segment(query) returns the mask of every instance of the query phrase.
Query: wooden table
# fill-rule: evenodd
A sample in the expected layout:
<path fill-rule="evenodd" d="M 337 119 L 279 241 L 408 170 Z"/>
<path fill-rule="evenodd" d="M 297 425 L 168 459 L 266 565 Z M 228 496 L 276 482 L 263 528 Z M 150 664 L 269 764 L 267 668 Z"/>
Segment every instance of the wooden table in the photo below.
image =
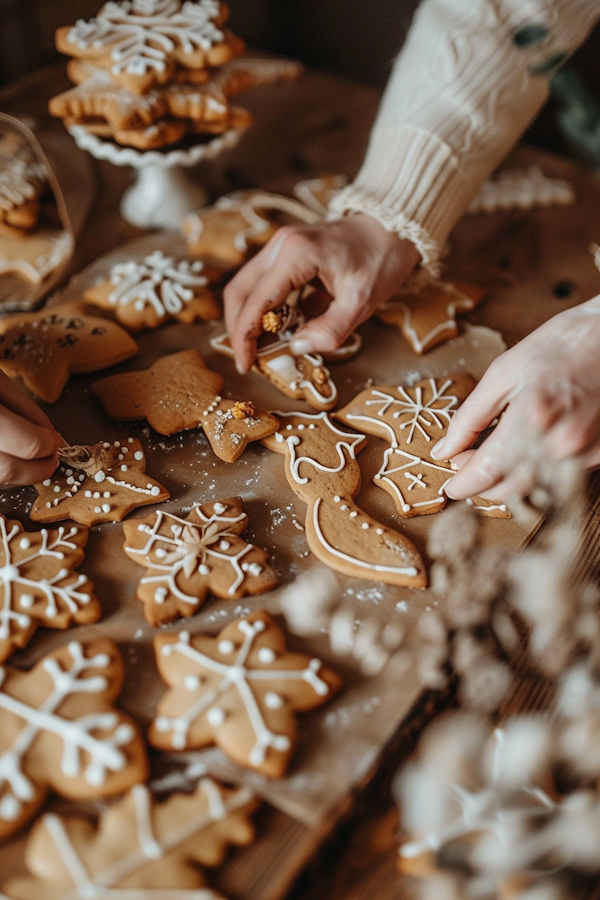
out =
<path fill-rule="evenodd" d="M 540 163 L 546 172 L 573 180 L 581 202 L 572 208 L 464 219 L 456 229 L 447 273 L 464 276 L 484 274 L 490 297 L 471 320 L 500 330 L 509 346 L 563 308 L 582 302 L 600 291 L 600 279 L 587 248 L 589 241 L 600 236 L 600 187 L 594 178 L 570 162 L 521 147 L 511 161 L 519 164 Z M 401 736 L 389 747 L 386 761 L 364 795 L 359 797 L 346 818 L 327 823 L 315 832 L 270 809 L 259 817 L 259 841 L 248 850 L 239 852 L 219 888 L 246 883 L 245 899 L 266 900 L 283 897 L 302 868 L 313 858 L 291 894 L 295 900 L 391 900 L 405 896 L 405 889 L 395 872 L 397 814 L 388 792 L 391 778 L 435 704 L 428 699 Z M 343 172 L 352 177 L 360 164 L 378 101 L 377 92 L 324 73 L 308 72 L 298 83 L 249 92 L 244 101 L 255 115 L 256 125 L 236 148 L 214 162 L 204 176 L 214 196 L 236 188 L 256 186 L 287 193 L 297 180 L 324 172 Z M 118 200 L 131 178 L 129 170 L 96 163 L 98 198 L 78 244 L 71 268 L 73 273 L 108 251 L 141 233 L 120 218 Z M 49 117 L 45 109 L 49 97 L 68 86 L 63 64 L 38 72 L 0 93 L 0 109 L 8 114 L 33 116 L 38 131 L 57 133 L 63 126 Z M 588 512 L 584 526 L 579 576 L 596 575 L 600 558 L 600 476 L 590 479 Z M 273 861 L 269 874 L 257 872 L 251 861 L 255 853 L 267 853 L 272 834 L 277 834 L 280 859 Z M 518 692 L 520 708 L 530 708 L 541 702 L 527 686 Z"/>

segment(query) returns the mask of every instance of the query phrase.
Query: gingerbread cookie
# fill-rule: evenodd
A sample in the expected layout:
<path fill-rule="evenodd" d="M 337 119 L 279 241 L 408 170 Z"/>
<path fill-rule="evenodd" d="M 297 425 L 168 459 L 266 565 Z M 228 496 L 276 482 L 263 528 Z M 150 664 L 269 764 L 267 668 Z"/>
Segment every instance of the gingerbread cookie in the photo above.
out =
<path fill-rule="evenodd" d="M 362 511 L 354 502 L 360 488 L 360 469 L 355 456 L 367 444 L 363 434 L 350 433 L 338 429 L 325 413 L 314 415 L 276 412 L 281 424 L 279 432 L 263 441 L 268 448 L 285 455 L 286 476 L 294 492 L 308 505 L 305 526 L 308 544 L 315 556 L 328 566 L 347 575 L 414 587 L 426 587 L 427 579 L 424 563 L 416 547 L 403 535 L 385 526 Z"/>
<path fill-rule="evenodd" d="M 103 309 L 113 311 L 118 321 L 133 333 L 145 328 L 155 328 L 172 319 L 186 323 L 219 318 L 222 312 L 209 287 L 209 280 L 218 277 L 214 271 L 206 270 L 202 262 L 174 258 L 157 250 L 141 260 L 131 260 L 113 265 L 107 277 L 86 290 L 84 297 L 86 301 Z"/>
<path fill-rule="evenodd" d="M 318 660 L 304 654 L 287 650 L 284 634 L 268 613 L 259 611 L 228 624 L 217 636 L 191 635 L 185 631 L 157 636 L 154 641 L 157 663 L 161 676 L 171 688 L 159 703 L 156 717 L 149 732 L 150 743 L 160 749 L 184 750 L 203 747 L 215 743 L 232 759 L 240 765 L 257 771 L 271 778 L 281 778 L 287 770 L 297 737 L 297 729 L 293 713 L 311 710 L 323 704 L 341 688 L 341 680 Z"/>
<path fill-rule="evenodd" d="M 428 378 L 411 385 L 376 385 L 361 392 L 345 407 L 333 415 L 336 419 L 351 427 L 357 427 L 366 434 L 384 438 L 391 446 L 384 452 L 382 464 L 374 479 L 375 484 L 387 491 L 393 498 L 398 512 L 404 517 L 436 513 L 445 507 L 447 500 L 444 488 L 454 473 L 449 462 L 432 460 L 430 449 L 445 436 L 453 414 L 476 385 L 471 375 L 460 373 L 444 378 Z M 509 516 L 504 504 L 473 498 L 471 503 L 484 514 Z"/>
<path fill-rule="evenodd" d="M 121 690 L 124 672 L 122 661 L 115 644 L 106 638 L 84 643 L 73 641 L 43 658 L 29 672 L 5 668 L 0 670 L 0 841 L 20 829 L 37 811 L 49 790 L 71 799 L 106 797 L 123 791 L 147 777 L 147 764 L 145 747 L 134 723 L 113 705 Z"/>
<path fill-rule="evenodd" d="M 26 154 L 24 148 L 16 155 L 5 155 L 0 146 L 0 224 L 20 232 L 29 231 L 37 225 L 40 209 L 40 196 L 45 186 L 47 174 L 44 166 L 32 154 Z"/>
<path fill-rule="evenodd" d="M 0 276 L 7 274 L 15 275 L 35 285 L 40 284 L 70 257 L 74 244 L 72 235 L 68 231 L 60 232 L 44 228 L 37 229 L 31 234 L 24 234 L 14 228 L 6 227 L 0 229 Z"/>
<path fill-rule="evenodd" d="M 55 474 L 40 484 L 34 485 L 38 494 L 30 513 L 31 520 L 41 522 L 54 522 L 68 518 L 85 525 L 120 521 L 130 512 L 139 507 L 160 502 L 169 498 L 169 492 L 145 473 L 145 457 L 140 441 L 130 437 L 121 441 L 98 443 L 94 445 L 64 448 L 59 452 L 60 462 Z"/>
<path fill-rule="evenodd" d="M 80 303 L 61 305 L 31 313 L 19 313 L 0 318 L 0 368 L 11 377 L 20 376 L 29 390 L 48 403 L 57 402 L 71 373 L 88 373 L 120 362 L 137 353 L 137 345 L 130 335 L 116 323 L 85 313 Z"/>
<path fill-rule="evenodd" d="M 319 220 L 319 216 L 299 202 L 287 197 L 256 190 L 247 190 L 232 193 L 219 198 L 214 205 L 188 214 L 182 221 L 182 229 L 187 241 L 190 254 L 200 257 L 228 269 L 240 266 L 255 252 L 267 243 L 281 223 L 278 214 L 285 217 L 287 221 L 311 224 Z"/>
<path fill-rule="evenodd" d="M 151 426 L 161 434 L 171 435 L 179 431 L 202 427 L 216 455 L 227 462 L 234 462 L 241 454 L 249 442 L 262 439 L 278 429 L 278 420 L 261 410 L 256 410 L 251 402 L 222 399 L 219 393 L 224 385 L 222 377 L 209 369 L 199 351 L 191 349 L 161 358 L 147 370 L 110 376 L 93 384 L 91 388 L 102 404 L 109 417 L 125 421 L 146 418 Z"/>
<path fill-rule="evenodd" d="M 87 544 L 88 530 L 74 526 L 52 530 L 43 529 L 38 532 L 26 532 L 19 522 L 8 520 L 0 514 L 0 641 L 0 663 L 4 662 L 15 649 L 26 647 L 39 625 L 63 630 L 73 624 L 86 624 L 97 621 L 101 616 L 101 607 L 93 592 L 93 586 L 86 576 L 74 570 L 84 559 L 83 547 Z"/>
<path fill-rule="evenodd" d="M 46 814 L 36 823 L 28 840 L 27 859 L 28 874 L 11 880 L 2 886 L 3 896 L 10 900 L 57 900 L 61 898 L 128 898 L 174 900 L 224 900 L 221 895 L 209 890 L 199 866 L 215 867 L 222 862 L 229 846 L 245 846 L 253 840 L 254 830 L 249 818 L 258 804 L 247 788 L 231 789 L 209 778 L 204 778 L 192 794 L 175 794 L 159 803 L 144 785 L 136 784 L 126 796 L 103 811 L 96 826 L 91 827 L 88 819 Z"/>
<path fill-rule="evenodd" d="M 242 536 L 248 527 L 248 517 L 244 511 L 241 499 L 237 497 L 195 506 L 185 519 L 159 510 L 150 517 L 124 523 L 125 551 L 134 562 L 147 569 L 138 586 L 137 598 L 144 603 L 146 619 L 156 627 L 183 616 L 195 615 L 209 593 L 224 599 L 238 600 L 245 596 L 259 594 L 273 589 L 280 582 L 277 574 L 268 563 L 269 557 L 267 552 L 244 540 Z"/>
<path fill-rule="evenodd" d="M 330 201 L 349 183 L 345 175 L 334 175 L 328 174 L 319 177 L 300 181 L 293 188 L 294 195 L 309 208 L 322 217 L 326 216 Z"/>
<path fill-rule="evenodd" d="M 338 400 L 337 388 L 320 354 L 304 354 L 297 356 L 292 353 L 291 346 L 292 336 L 281 332 L 274 340 L 270 339 L 257 349 L 256 359 L 252 369 L 265 377 L 286 396 L 296 400 L 304 400 L 316 410 L 328 411 L 334 408 Z M 329 359 L 342 361 L 355 355 L 361 347 L 361 337 L 354 332 L 339 349 L 328 354 Z M 233 359 L 234 355 L 228 334 L 225 333 L 210 341 L 214 350 Z"/>
<path fill-rule="evenodd" d="M 96 66 L 110 71 L 112 78 L 136 94 L 145 94 L 157 84 L 164 84 L 171 80 L 177 68 L 196 69 L 222 65 L 240 50 L 240 40 L 220 29 L 228 17 L 228 8 L 217 0 L 115 0 L 102 6 L 97 16 L 87 21 L 80 20 L 73 26 L 60 27 L 56 33 L 56 45 L 58 50 L 66 55 L 83 59 Z"/>
<path fill-rule="evenodd" d="M 481 301 L 487 292 L 481 287 L 457 282 L 453 283 L 436 280 L 422 273 L 418 279 L 397 294 L 385 304 L 376 310 L 377 317 L 387 324 L 396 325 L 417 354 L 422 354 L 442 342 L 457 336 L 458 328 L 456 314 L 473 310 Z"/>
<path fill-rule="evenodd" d="M 483 184 L 467 208 L 467 213 L 492 213 L 514 209 L 529 210 L 538 207 L 564 206 L 573 204 L 577 198 L 573 186 L 565 180 L 546 176 L 538 165 L 532 165 L 527 168 L 502 170 Z"/>

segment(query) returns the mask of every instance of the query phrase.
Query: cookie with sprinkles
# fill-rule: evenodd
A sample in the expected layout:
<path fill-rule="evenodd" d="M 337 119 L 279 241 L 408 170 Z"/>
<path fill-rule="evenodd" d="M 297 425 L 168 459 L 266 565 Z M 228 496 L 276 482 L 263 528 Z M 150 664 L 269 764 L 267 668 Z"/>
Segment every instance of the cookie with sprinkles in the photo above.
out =
<path fill-rule="evenodd" d="M 138 439 L 130 437 L 120 441 L 102 442 L 89 446 L 78 446 L 62 448 L 59 452 L 59 466 L 52 477 L 35 486 L 38 496 L 33 505 L 30 514 L 31 520 L 45 523 L 71 519 L 83 525 L 120 521 L 133 510 L 139 507 L 161 502 L 170 496 L 165 488 L 146 474 L 145 454 Z"/>
<path fill-rule="evenodd" d="M 109 376 L 94 383 L 91 388 L 110 418 L 125 421 L 146 419 L 154 430 L 166 436 L 182 431 L 197 428 L 203 429 L 216 455 L 227 463 L 235 462 L 249 442 L 261 440 L 278 429 L 278 420 L 266 412 L 255 408 L 251 401 L 226 399 L 220 395 L 225 381 L 219 374 L 209 369 L 199 351 L 194 348 L 160 358 L 149 369 Z"/>
<path fill-rule="evenodd" d="M 137 597 L 143 602 L 146 618 L 155 627 L 184 616 L 194 615 L 209 594 L 225 599 L 238 600 L 245 596 L 260 594 L 275 588 L 279 582 L 278 575 L 269 564 L 269 553 L 242 538 L 249 524 L 241 499 L 236 497 L 195 506 L 186 518 L 160 510 L 146 518 L 124 523 L 125 551 L 131 559 L 147 569 L 138 586 Z"/>
<path fill-rule="evenodd" d="M 63 630 L 74 624 L 89 624 L 101 618 L 101 605 L 94 595 L 92 582 L 84 575 L 74 570 L 84 559 L 83 547 L 87 544 L 88 528 L 73 526 L 61 526 L 57 529 L 44 529 L 34 532 L 25 531 L 19 522 L 9 520 L 0 514 L 0 663 L 4 662 L 14 650 L 26 647 L 39 625 Z"/>
<path fill-rule="evenodd" d="M 149 742 L 157 748 L 167 750 L 189 750 L 215 744 L 239 765 L 257 771 L 270 778 L 282 778 L 288 768 L 297 739 L 296 713 L 314 710 L 335 695 L 341 687 L 341 679 L 318 659 L 287 649 L 285 635 L 271 616 L 263 610 L 228 624 L 217 636 L 191 635 L 186 631 L 161 635 L 154 638 L 158 670 L 170 689 L 160 701 L 149 734 Z"/>

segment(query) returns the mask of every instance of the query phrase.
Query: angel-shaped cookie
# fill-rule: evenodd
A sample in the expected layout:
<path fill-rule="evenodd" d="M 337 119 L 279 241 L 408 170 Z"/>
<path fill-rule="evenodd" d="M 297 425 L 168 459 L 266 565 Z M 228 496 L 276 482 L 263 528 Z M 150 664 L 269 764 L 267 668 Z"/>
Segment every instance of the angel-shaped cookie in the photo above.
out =
<path fill-rule="evenodd" d="M 154 640 L 158 669 L 171 688 L 161 700 L 149 734 L 150 743 L 158 748 L 182 750 L 202 747 L 215 743 L 239 765 L 256 770 L 271 778 L 282 777 L 289 764 L 297 736 L 294 712 L 308 711 L 321 705 L 339 690 L 342 681 L 316 658 L 287 650 L 284 634 L 268 613 L 259 611 L 229 624 L 215 637 L 187 633 L 158 635 Z"/>
<path fill-rule="evenodd" d="M 169 498 L 169 493 L 161 485 L 146 474 L 145 454 L 138 439 L 130 437 L 119 441 L 98 443 L 91 446 L 80 446 L 65 448 L 59 451 L 59 466 L 52 477 L 35 486 L 38 496 L 33 505 L 30 514 L 31 520 L 45 523 L 59 521 L 68 518 L 85 525 L 120 521 L 130 512 L 138 507 L 160 502 Z"/>
<path fill-rule="evenodd" d="M 282 223 L 281 215 L 288 221 L 311 224 L 319 220 L 319 215 L 301 203 L 288 197 L 257 190 L 244 190 L 220 197 L 213 206 L 204 208 L 189 214 L 183 219 L 182 228 L 187 240 L 189 252 L 193 255 L 207 260 L 226 269 L 238 267 L 270 239 Z"/>
<path fill-rule="evenodd" d="M 156 627 L 180 617 L 194 615 L 209 593 L 224 599 L 240 599 L 245 596 L 263 593 L 276 587 L 279 581 L 278 575 L 270 565 L 268 552 L 244 540 L 242 536 L 248 526 L 248 515 L 244 512 L 241 498 L 235 497 L 195 506 L 186 519 L 159 510 L 151 516 L 124 524 L 125 541 L 124 548 L 129 557 L 147 570 L 138 587 L 137 596 L 144 604 L 146 619 Z"/>
<path fill-rule="evenodd" d="M 92 827 L 87 819 L 48 813 L 36 823 L 28 840 L 27 859 L 28 874 L 12 879 L 1 887 L 6 900 L 54 900 L 89 897 L 152 900 L 224 900 L 222 895 L 209 890 L 199 866 L 215 867 L 221 863 L 230 845 L 245 846 L 253 840 L 254 830 L 249 817 L 258 804 L 247 788 L 231 789 L 209 778 L 204 778 L 192 794 L 174 794 L 160 803 L 143 784 L 136 784 L 127 795 L 103 811 L 96 826 Z"/>
<path fill-rule="evenodd" d="M 0 369 L 12 377 L 20 376 L 29 390 L 48 403 L 57 402 L 71 373 L 88 373 L 120 362 L 137 353 L 137 345 L 131 336 L 116 323 L 86 314 L 81 304 L 63 304 L 31 313 L 19 313 L 0 318 Z"/>
<path fill-rule="evenodd" d="M 89 530 L 75 526 L 27 533 L 19 522 L 11 521 L 0 515 L 0 663 L 4 662 L 15 649 L 25 647 L 39 626 L 62 629 L 74 624 L 89 624 L 101 618 L 101 606 L 93 592 L 93 586 L 86 576 L 74 571 L 84 558 L 83 548 L 87 542 Z"/>
<path fill-rule="evenodd" d="M 334 414 L 335 418 L 348 426 L 358 428 L 365 433 L 383 438 L 391 445 L 384 453 L 382 464 L 374 479 L 375 483 L 389 493 L 393 498 L 398 512 L 404 517 L 440 512 L 448 501 L 443 489 L 454 473 L 449 462 L 432 460 L 430 449 L 445 435 L 453 414 L 475 386 L 475 380 L 467 373 L 458 373 L 447 377 L 424 379 L 413 385 L 375 385 L 361 392 L 345 407 Z M 509 515 L 504 504 L 472 497 L 470 503 L 484 514 L 505 517 Z"/>
<path fill-rule="evenodd" d="M 33 816 L 50 790 L 70 799 L 106 797 L 123 791 L 147 777 L 147 762 L 144 744 L 133 721 L 113 706 L 123 683 L 123 664 L 116 645 L 106 638 L 85 643 L 74 641 L 45 657 L 30 672 L 14 669 L 0 669 L 0 840 L 12 834 Z"/>
<path fill-rule="evenodd" d="M 217 277 L 217 273 L 206 268 L 201 260 L 191 261 L 164 255 L 159 249 L 140 260 L 131 260 L 113 265 L 106 278 L 88 288 L 84 295 L 86 301 L 103 309 L 112 311 L 119 322 L 131 331 L 136 332 L 144 328 L 155 328 L 172 318 L 189 324 L 197 319 L 204 320 L 219 318 L 222 312 L 209 286 L 210 281 Z"/>
<path fill-rule="evenodd" d="M 277 430 L 278 421 L 264 411 L 255 409 L 251 402 L 225 399 L 219 395 L 225 380 L 217 373 L 208 369 L 202 355 L 194 348 L 161 358 L 148 369 L 109 376 L 94 383 L 92 389 L 110 418 L 127 421 L 146 418 L 153 429 L 164 435 L 199 427 L 203 429 L 216 455 L 227 462 L 234 462 L 241 454 L 249 442 L 260 440 Z"/>
<path fill-rule="evenodd" d="M 422 587 L 426 586 L 427 580 L 424 563 L 416 547 L 404 535 L 385 526 L 361 510 L 354 502 L 360 488 L 361 477 L 356 455 L 367 444 L 364 435 L 344 431 L 336 427 L 325 413 L 314 415 L 276 412 L 281 424 L 278 432 L 264 441 L 265 446 L 284 455 L 286 475 L 293 491 L 308 505 L 305 526 L 308 544 L 315 556 L 330 567 L 348 575 L 394 584 Z"/>
<path fill-rule="evenodd" d="M 436 280 L 421 273 L 419 280 L 407 286 L 376 311 L 377 317 L 387 324 L 396 325 L 417 354 L 422 354 L 442 342 L 458 335 L 457 314 L 470 311 L 478 305 L 485 295 L 485 290 L 479 286 L 456 282 L 452 283 Z"/>

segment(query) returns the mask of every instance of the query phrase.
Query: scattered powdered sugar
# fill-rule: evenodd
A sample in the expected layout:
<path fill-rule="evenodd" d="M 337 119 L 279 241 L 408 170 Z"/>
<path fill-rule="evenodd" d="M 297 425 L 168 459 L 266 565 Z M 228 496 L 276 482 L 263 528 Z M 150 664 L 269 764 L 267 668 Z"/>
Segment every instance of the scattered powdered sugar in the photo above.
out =
<path fill-rule="evenodd" d="M 370 697 L 347 706 L 342 706 L 327 713 L 324 718 L 324 723 L 326 727 L 350 727 L 358 717 L 371 714 L 380 706 L 381 700 L 379 696 L 374 695 Z"/>

